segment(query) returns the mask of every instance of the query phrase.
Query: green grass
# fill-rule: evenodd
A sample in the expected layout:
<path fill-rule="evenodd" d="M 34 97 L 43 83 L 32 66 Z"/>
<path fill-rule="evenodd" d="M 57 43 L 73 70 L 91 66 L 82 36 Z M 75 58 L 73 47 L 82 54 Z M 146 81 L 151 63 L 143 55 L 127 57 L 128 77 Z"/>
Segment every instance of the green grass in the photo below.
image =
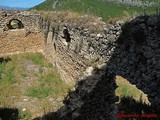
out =
<path fill-rule="evenodd" d="M 32 115 L 30 111 L 26 110 L 24 111 L 20 109 L 19 108 L 18 114 L 19 112 L 18 116 L 19 120 L 31 120 Z"/>
<path fill-rule="evenodd" d="M 13 85 L 14 84 L 20 82 L 19 77 L 19 76 L 23 77 L 27 77 L 29 75 L 25 69 L 24 67 L 26 66 L 22 65 L 23 61 L 27 60 L 38 66 L 39 66 L 40 69 L 38 74 L 35 75 L 38 77 L 39 86 L 34 86 L 28 89 L 27 95 L 30 96 L 40 98 L 44 98 L 48 96 L 60 97 L 62 95 L 66 94 L 68 90 L 72 85 L 68 85 L 68 84 L 62 81 L 59 74 L 52 64 L 47 61 L 42 54 L 38 53 L 29 53 L 31 54 L 25 53 L 27 54 L 21 54 L 17 56 L 11 56 L 11 62 L 10 60 L 7 64 L 5 61 L 1 63 L 0 64 L 0 88 L 4 88 L 2 87 L 5 83 L 12 91 Z M 47 69 L 47 73 L 43 73 L 42 67 L 44 67 Z"/>
<path fill-rule="evenodd" d="M 43 99 L 49 96 L 56 98 L 59 97 L 64 96 L 72 85 L 70 84 L 65 83 L 61 80 L 60 75 L 55 71 L 57 70 L 53 69 L 48 73 L 46 74 L 41 74 L 43 75 L 39 76 L 39 79 L 40 85 L 36 87 L 32 87 L 28 89 L 27 95 L 33 97 L 40 98 L 38 99 Z"/>
<path fill-rule="evenodd" d="M 5 60 L 4 61 L 3 60 L 1 64 L 0 62 L 0 82 L 4 81 L 8 83 L 13 84 L 15 82 L 14 77 L 15 63 L 14 62 L 10 64 L 7 64 Z"/>
<path fill-rule="evenodd" d="M 21 102 L 22 98 L 27 95 L 28 95 L 29 101 L 33 102 L 34 98 L 39 98 L 34 100 L 36 100 L 36 106 L 42 106 L 42 108 L 32 111 L 33 107 L 28 107 L 27 106 L 26 111 L 22 111 L 22 106 L 16 109 L 20 109 L 19 119 L 22 120 L 30 120 L 32 115 L 32 117 L 39 114 L 42 114 L 44 110 L 43 109 L 48 112 L 59 107 L 62 103 L 55 103 L 51 102 L 48 98 L 60 99 L 62 100 L 66 94 L 67 94 L 69 89 L 73 87 L 73 84 L 62 81 L 59 74 L 53 65 L 46 60 L 42 54 L 38 53 L 24 53 L 26 54 L 13 55 L 6 57 L 5 57 L 4 61 L 0 62 L 0 107 L 4 108 L 15 108 L 17 107 L 15 103 L 15 100 L 19 102 Z M 31 65 L 36 65 L 39 70 L 39 72 L 35 74 L 36 73 L 33 74 L 29 71 L 28 70 L 26 65 L 27 63 Z M 28 80 L 29 85 L 28 85 L 26 80 Z M 7 61 L 7 59 L 8 58 L 11 60 Z"/>
<path fill-rule="evenodd" d="M 55 10 L 60 11 L 70 10 L 71 11 L 81 13 L 90 14 L 102 17 L 104 20 L 108 20 L 112 18 L 119 18 L 125 16 L 126 16 L 126 12 L 128 17 L 129 14 L 131 16 L 136 13 L 137 14 L 142 14 L 144 13 L 144 9 L 142 7 L 128 6 L 130 5 L 117 4 L 111 3 L 103 0 L 79 0 L 79 3 L 78 0 L 59 0 L 59 2 Z M 52 4 L 53 4 L 53 0 L 46 0 L 46 1 L 32 8 L 32 9 L 41 10 L 53 11 Z M 149 7 L 146 9 L 147 13 L 147 14 L 151 14 L 155 13 L 155 6 L 151 6 L 153 7 Z"/>
<path fill-rule="evenodd" d="M 2 62 L 0 65 L 0 80 L 2 80 L 2 73 L 5 69 L 6 62 Z"/>
<path fill-rule="evenodd" d="M 35 54 L 31 53 L 29 54 L 24 55 L 26 56 L 22 56 L 28 60 L 31 60 L 34 64 L 44 66 L 45 65 L 44 56 L 40 53 Z"/>
<path fill-rule="evenodd" d="M 52 91 L 51 92 L 51 88 L 47 87 L 39 86 L 41 87 L 31 87 L 28 91 L 27 95 L 33 97 L 35 97 L 41 99 L 45 98 L 50 95 Z"/>

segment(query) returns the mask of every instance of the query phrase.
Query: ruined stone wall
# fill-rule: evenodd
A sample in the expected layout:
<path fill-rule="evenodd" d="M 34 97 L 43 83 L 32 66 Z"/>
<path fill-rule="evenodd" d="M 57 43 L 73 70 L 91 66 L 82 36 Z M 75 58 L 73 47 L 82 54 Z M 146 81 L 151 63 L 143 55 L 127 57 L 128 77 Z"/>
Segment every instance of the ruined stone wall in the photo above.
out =
<path fill-rule="evenodd" d="M 80 18 L 74 25 L 74 21 L 66 21 L 56 26 L 55 30 L 51 28 L 52 24 L 56 24 L 58 23 L 46 23 L 44 29 L 44 33 L 47 34 L 46 41 L 46 46 L 44 52 L 44 54 L 48 60 L 54 64 L 58 69 L 61 76 L 64 81 L 80 80 L 75 87 L 75 91 L 71 91 L 66 98 L 64 102 L 65 103 L 63 107 L 59 109 L 60 110 L 54 114 L 50 119 L 68 120 L 74 119 L 72 120 L 100 120 L 106 119 L 115 120 L 116 113 L 114 103 L 118 100 L 115 96 L 115 88 L 116 88 L 114 75 L 110 74 L 106 69 L 105 62 L 109 60 L 115 48 L 115 42 L 118 38 L 121 32 L 121 27 L 124 23 L 122 21 L 116 22 L 114 25 L 108 26 L 103 22 L 99 23 L 100 19 L 96 20 L 94 19 L 91 23 L 91 20 L 84 24 L 89 24 L 96 25 L 92 28 L 89 28 L 89 26 L 85 28 L 78 24 L 81 20 Z M 63 31 L 67 28 L 70 36 L 70 42 L 66 42 L 66 39 Z M 49 119 L 47 114 L 43 119 Z M 98 31 L 98 27 L 102 27 L 102 29 Z"/>
<path fill-rule="evenodd" d="M 13 30 L 7 31 L 0 35 L 0 56 L 8 55 L 11 54 L 15 54 L 29 52 L 42 52 L 44 48 L 44 37 L 42 33 L 29 33 L 25 30 L 23 29 L 19 29 L 21 30 Z"/>
<path fill-rule="evenodd" d="M 73 25 L 74 21 L 66 21 L 62 23 L 57 25 L 57 26 L 54 31 L 51 27 L 48 27 L 53 25 L 51 24 L 58 24 L 56 23 L 43 24 L 47 27 L 43 27 L 44 29 L 45 34 L 47 34 L 46 41 L 46 46 L 44 52 L 47 59 L 58 67 L 62 76 L 63 80 L 67 81 L 76 80 L 81 76 L 82 76 L 85 70 L 88 69 L 92 69 L 97 67 L 109 60 L 112 54 L 115 47 L 115 42 L 118 38 L 121 32 L 121 27 L 123 23 L 123 21 L 119 21 L 117 22 L 113 25 L 107 26 L 106 23 L 105 23 L 100 20 L 96 21 L 97 20 L 92 20 L 93 24 L 91 25 L 95 24 L 94 28 L 85 28 L 79 25 L 79 21 Z M 66 27 L 70 36 L 70 42 L 66 42 L 65 36 L 63 32 Z M 102 27 L 102 29 L 97 31 L 98 27 Z M 84 73 L 89 74 L 89 70 L 88 70 Z M 90 23 L 85 23 L 88 24 Z"/>
<path fill-rule="evenodd" d="M 41 33 L 40 24 L 41 18 L 40 14 L 36 14 L 32 12 L 26 11 L 18 11 L 4 10 L 0 10 L 0 56 L 5 56 L 3 55 L 22 53 L 27 52 L 31 52 L 42 51 L 44 47 L 44 36 L 42 32 Z M 8 25 L 11 19 L 15 19 L 21 21 L 23 25 L 23 28 L 19 29 L 10 29 L 9 30 Z"/>
<path fill-rule="evenodd" d="M 24 29 L 31 31 L 37 32 L 35 31 L 40 31 L 40 24 L 41 18 L 40 14 L 38 14 L 28 11 L 20 11 L 14 10 L 16 11 L 12 10 L 2 10 L 4 9 L 0 10 L 0 29 L 7 30 L 8 30 L 7 24 L 9 24 L 9 21 L 13 19 L 17 19 L 21 21 L 24 27 Z"/>
<path fill-rule="evenodd" d="M 108 75 L 109 76 L 96 78 L 97 80 L 102 82 L 103 84 L 99 82 L 93 83 L 94 79 L 95 78 L 89 77 L 83 80 L 92 81 L 92 82 L 86 82 L 78 84 L 74 93 L 70 93 L 63 107 L 57 113 L 60 118 L 78 119 L 83 118 L 91 120 L 92 119 L 106 119 L 106 116 L 103 117 L 96 115 L 108 111 L 109 106 L 105 108 L 102 107 L 111 101 L 115 101 L 114 94 L 110 90 L 110 89 L 114 91 L 115 87 L 114 85 L 115 81 L 113 77 L 112 81 L 112 85 L 108 79 L 110 75 L 109 74 L 119 75 L 125 78 L 130 82 L 135 85 L 145 93 L 147 94 L 150 102 L 156 109 L 160 103 L 159 74 L 159 58 L 160 60 L 159 51 L 159 42 L 160 38 L 159 34 L 160 30 L 160 16 L 153 15 L 151 16 L 141 16 L 134 19 L 125 23 L 120 21 L 110 26 L 102 26 L 104 31 L 98 32 L 94 32 L 87 28 L 84 28 L 80 26 L 76 26 L 72 21 L 66 21 L 58 26 L 54 32 L 51 29 L 48 35 L 48 39 L 46 39 L 46 57 L 52 62 L 59 66 L 59 69 L 63 70 L 62 74 L 65 73 L 63 79 L 67 81 L 76 78 L 76 76 L 80 76 L 79 72 L 80 73 L 85 71 L 84 75 L 95 76 L 101 73 L 93 71 L 101 71 L 103 64 L 105 67 L 105 71 L 103 75 Z M 107 91 L 106 92 L 106 96 L 102 94 L 102 102 L 96 106 L 96 93 L 93 95 L 91 95 L 93 91 L 98 90 L 100 88 L 101 92 L 97 93 L 99 98 L 103 90 Z M 62 31 L 67 28 L 71 37 L 70 42 L 67 42 Z M 108 118 L 114 120 L 111 116 L 113 115 L 114 108 L 107 114 Z M 103 86 L 106 82 L 112 86 L 112 87 L 108 89 Z M 95 112 L 100 108 L 104 109 L 101 112 Z M 94 100 L 95 98 L 95 102 L 91 102 L 90 100 Z M 68 77 L 68 74 L 73 75 Z M 94 105 L 89 107 L 90 104 Z M 56 59 L 52 58 L 56 57 Z M 105 81 L 104 83 L 101 81 Z M 87 108 L 84 106 L 88 106 Z"/>
<path fill-rule="evenodd" d="M 138 17 L 126 23 L 125 24 L 122 29 L 122 32 L 120 36 L 117 40 L 116 43 L 116 47 L 113 52 L 112 56 L 108 62 L 108 69 L 109 69 L 111 73 L 115 73 L 125 78 L 133 84 L 134 84 L 141 90 L 148 95 L 149 101 L 150 101 L 152 105 L 157 106 L 160 104 L 160 94 L 159 67 L 159 57 L 160 59 L 159 52 L 160 48 L 159 46 L 160 34 L 159 36 L 160 28 L 160 16 L 156 15 L 152 15 L 154 16 L 144 16 Z"/>

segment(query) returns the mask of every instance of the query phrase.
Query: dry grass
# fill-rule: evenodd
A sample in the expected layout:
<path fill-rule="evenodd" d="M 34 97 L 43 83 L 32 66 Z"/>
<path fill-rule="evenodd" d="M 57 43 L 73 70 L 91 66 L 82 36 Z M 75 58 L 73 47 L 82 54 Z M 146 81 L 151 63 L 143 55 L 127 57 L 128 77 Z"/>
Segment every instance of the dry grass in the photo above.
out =
<path fill-rule="evenodd" d="M 19 95 L 19 91 L 17 87 L 13 86 L 10 86 L 12 85 L 5 82 L 0 82 L 0 106 L 1 108 L 5 108 L 9 107 L 10 108 L 14 108 L 15 107 L 14 104 L 14 100 L 15 96 L 18 96 Z"/>
<path fill-rule="evenodd" d="M 150 104 L 150 102 L 149 102 L 146 94 L 145 94 L 134 85 L 130 84 L 127 80 L 119 76 L 116 77 L 116 82 L 119 87 L 116 89 L 116 95 L 119 96 L 121 97 L 119 98 L 126 97 L 131 97 L 135 100 L 137 101 L 141 101 L 142 98 L 142 102 L 147 103 L 145 104 Z"/>
<path fill-rule="evenodd" d="M 54 11 L 56 12 L 48 11 L 38 11 L 34 10 L 32 11 L 37 12 L 41 14 L 42 14 L 43 18 L 47 21 L 48 20 L 52 20 L 56 22 L 56 24 L 61 24 L 63 22 L 68 24 L 68 26 L 72 26 L 77 27 L 85 28 L 91 31 L 92 32 L 101 32 L 103 31 L 103 27 L 105 27 L 106 23 L 104 21 L 103 22 L 101 17 L 94 16 L 92 15 L 88 15 L 81 13 L 74 12 L 70 11 Z"/>
<path fill-rule="evenodd" d="M 60 21 L 58 22 L 62 22 L 63 20 L 76 19 L 80 17 L 82 15 L 79 13 L 68 11 L 56 11 L 58 12 L 46 11 L 41 10 L 39 11 L 35 10 L 31 10 L 34 12 L 39 13 L 43 16 L 44 20 L 48 20 L 57 19 Z"/>

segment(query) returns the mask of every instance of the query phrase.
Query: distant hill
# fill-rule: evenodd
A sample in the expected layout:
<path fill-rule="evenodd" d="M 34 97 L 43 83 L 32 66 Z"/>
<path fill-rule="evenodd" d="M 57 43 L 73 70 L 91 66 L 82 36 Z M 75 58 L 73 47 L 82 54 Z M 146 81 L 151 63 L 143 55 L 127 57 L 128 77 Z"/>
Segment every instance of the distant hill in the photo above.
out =
<path fill-rule="evenodd" d="M 28 8 L 15 7 L 4 6 L 0 6 L 0 8 L 10 10 L 27 10 Z"/>
<path fill-rule="evenodd" d="M 123 16 L 130 16 L 134 14 L 135 15 L 144 14 L 144 11 L 147 11 L 147 14 L 155 13 L 156 3 L 157 0 L 135 0 L 137 1 L 131 0 L 124 0 L 126 2 L 123 2 L 123 0 L 47 0 L 46 1 L 32 8 L 32 9 L 49 11 L 58 10 L 68 10 L 81 13 L 87 13 L 99 16 L 103 18 L 104 19 L 115 18 Z"/>

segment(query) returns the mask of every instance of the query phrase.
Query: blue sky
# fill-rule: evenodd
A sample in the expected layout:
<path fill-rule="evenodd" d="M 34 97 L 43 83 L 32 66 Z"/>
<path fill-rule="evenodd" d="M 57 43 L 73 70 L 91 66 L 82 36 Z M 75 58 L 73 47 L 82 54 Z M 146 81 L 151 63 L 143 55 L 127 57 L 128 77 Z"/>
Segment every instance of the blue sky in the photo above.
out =
<path fill-rule="evenodd" d="M 45 1 L 46 0 L 0 0 L 0 6 L 5 6 L 14 7 L 18 7 L 27 8 L 32 7 L 36 5 Z"/>

